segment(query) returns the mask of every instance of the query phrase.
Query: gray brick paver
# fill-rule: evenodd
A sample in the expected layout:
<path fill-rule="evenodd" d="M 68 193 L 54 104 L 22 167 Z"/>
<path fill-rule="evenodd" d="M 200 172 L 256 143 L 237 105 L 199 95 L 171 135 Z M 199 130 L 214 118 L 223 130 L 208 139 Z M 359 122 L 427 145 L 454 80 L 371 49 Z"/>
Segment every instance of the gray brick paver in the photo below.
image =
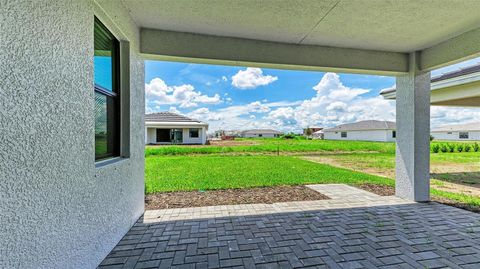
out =
<path fill-rule="evenodd" d="M 215 268 L 225 267 L 232 268 L 423 268 L 480 268 L 480 215 L 435 203 L 409 203 L 397 198 L 372 195 L 348 186 L 326 184 L 311 186 L 334 199 L 329 200 L 283 203 L 268 205 L 243 205 L 149 211 L 137 222 L 99 266 L 99 268 Z"/>

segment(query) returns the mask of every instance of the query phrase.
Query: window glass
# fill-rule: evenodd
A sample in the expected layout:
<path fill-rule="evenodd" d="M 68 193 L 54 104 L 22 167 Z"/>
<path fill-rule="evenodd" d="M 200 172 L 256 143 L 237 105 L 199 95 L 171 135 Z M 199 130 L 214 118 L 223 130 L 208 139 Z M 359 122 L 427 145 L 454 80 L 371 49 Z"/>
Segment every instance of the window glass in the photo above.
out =
<path fill-rule="evenodd" d="M 341 132 L 341 136 L 342 138 L 346 138 L 347 136 L 347 132 Z"/>
<path fill-rule="evenodd" d="M 459 134 L 459 138 L 462 139 L 468 139 L 469 137 L 469 133 L 467 132 L 460 132 Z"/>
<path fill-rule="evenodd" d="M 193 128 L 189 130 L 190 132 L 190 137 L 193 138 L 198 138 L 199 136 L 199 129 L 197 128 Z"/>
<path fill-rule="evenodd" d="M 95 159 L 97 160 L 115 156 L 119 156 L 120 150 L 120 128 L 119 91 L 118 83 L 117 81 L 119 72 L 119 50 L 119 42 L 97 18 L 95 18 L 94 29 L 94 68 L 95 124 Z"/>
<path fill-rule="evenodd" d="M 396 138 L 396 131 L 392 131 L 392 138 Z"/>

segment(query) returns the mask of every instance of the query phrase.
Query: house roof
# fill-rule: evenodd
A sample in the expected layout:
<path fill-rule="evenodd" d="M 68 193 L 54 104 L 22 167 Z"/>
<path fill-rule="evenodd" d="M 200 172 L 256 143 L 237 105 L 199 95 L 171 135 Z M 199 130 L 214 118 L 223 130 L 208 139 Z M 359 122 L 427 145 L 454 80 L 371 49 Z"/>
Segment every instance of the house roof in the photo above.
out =
<path fill-rule="evenodd" d="M 444 80 L 457 77 L 474 73 L 480 72 L 480 63 L 477 63 L 477 64 L 449 72 L 448 72 L 432 78 L 431 81 L 431 82 L 435 82 Z"/>
<path fill-rule="evenodd" d="M 438 128 L 432 130 L 432 132 L 442 132 L 461 131 L 480 131 L 480 122 L 475 122 L 473 123 L 461 124 L 449 125 L 445 125 Z"/>
<path fill-rule="evenodd" d="M 431 83 L 438 82 L 446 80 L 463 76 L 476 73 L 480 73 L 480 63 L 477 63 L 477 64 L 470 66 L 462 68 L 436 76 L 432 78 L 431 79 Z M 396 87 L 391 87 L 393 88 L 388 88 L 381 91 L 380 94 L 383 95 L 396 92 Z"/>
<path fill-rule="evenodd" d="M 369 120 L 365 120 L 367 121 L 361 121 L 353 123 L 343 124 L 337 126 L 329 129 L 325 129 L 323 130 L 324 132 L 345 131 L 349 131 L 370 130 L 392 130 L 396 129 L 396 125 L 395 122 L 387 121 Z"/>
<path fill-rule="evenodd" d="M 178 114 L 170 112 L 159 112 L 157 113 L 146 114 L 145 117 L 145 122 L 166 123 L 202 123 L 207 124 L 203 122 L 195 119 L 194 119 Z"/>
<path fill-rule="evenodd" d="M 251 130 L 246 130 L 241 133 L 244 134 L 250 134 L 265 133 L 282 134 L 284 133 L 276 130 L 270 129 L 253 129 Z"/>

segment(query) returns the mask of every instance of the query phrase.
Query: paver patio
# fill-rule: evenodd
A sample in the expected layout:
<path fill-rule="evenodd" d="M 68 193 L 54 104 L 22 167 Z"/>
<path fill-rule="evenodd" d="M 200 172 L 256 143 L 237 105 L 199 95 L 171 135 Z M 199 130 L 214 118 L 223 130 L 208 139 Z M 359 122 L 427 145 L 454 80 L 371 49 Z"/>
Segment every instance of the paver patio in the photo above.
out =
<path fill-rule="evenodd" d="M 480 268 L 480 215 L 456 208 L 434 203 L 412 203 L 393 196 L 383 197 L 345 185 L 337 184 L 308 186 L 332 198 L 327 200 L 254 205 L 240 205 L 146 211 L 144 216 L 131 229 L 101 264 L 99 268 L 222 268 L 226 267 L 247 268 L 284 268 L 301 267 L 324 268 Z"/>

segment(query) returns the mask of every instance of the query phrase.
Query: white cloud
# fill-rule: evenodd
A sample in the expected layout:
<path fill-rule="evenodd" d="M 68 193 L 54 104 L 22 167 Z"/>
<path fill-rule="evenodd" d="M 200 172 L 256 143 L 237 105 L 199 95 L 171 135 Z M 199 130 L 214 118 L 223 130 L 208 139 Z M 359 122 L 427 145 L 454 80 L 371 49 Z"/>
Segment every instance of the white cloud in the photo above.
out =
<path fill-rule="evenodd" d="M 241 70 L 236 74 L 232 78 L 232 86 L 233 86 L 239 89 L 252 89 L 272 83 L 278 79 L 278 77 L 274 76 L 267 75 L 263 75 L 263 71 L 259 68 L 253 68 L 249 67 L 245 70 Z"/>
<path fill-rule="evenodd" d="M 232 100 L 224 95 L 223 97 L 227 106 L 217 109 L 202 107 L 196 109 L 183 105 L 188 99 L 185 95 L 175 94 L 182 86 L 191 90 L 179 91 L 183 93 L 196 92 L 191 85 L 184 85 L 176 87 L 167 86 L 161 79 L 149 85 L 148 94 L 153 95 L 157 100 L 172 98 L 176 100 L 183 100 L 171 104 L 170 111 L 179 113 L 178 109 L 190 111 L 187 116 L 208 122 L 210 132 L 220 129 L 233 130 L 240 130 L 258 128 L 274 128 L 287 132 L 291 131 L 300 132 L 302 128 L 309 126 L 317 126 L 330 127 L 340 124 L 370 119 L 385 120 L 395 120 L 395 101 L 386 100 L 378 95 L 367 95 L 370 91 L 369 89 L 351 88 L 344 85 L 337 74 L 327 72 L 316 85 L 312 85 L 314 95 L 309 99 L 298 101 L 285 101 L 269 102 L 265 99 L 244 104 L 236 105 L 230 105 Z M 431 120 L 432 128 L 442 125 L 455 123 L 479 121 L 480 117 L 480 109 L 471 108 L 431 107 Z M 208 96 L 198 93 L 200 97 L 194 98 L 196 104 L 201 105 L 201 101 L 206 103 L 218 101 L 215 96 Z M 153 103 L 147 110 L 158 110 L 163 104 Z"/>
<path fill-rule="evenodd" d="M 196 91 L 192 85 L 188 84 L 177 86 L 168 86 L 161 78 L 155 78 L 145 85 L 145 92 L 147 100 L 146 110 L 158 110 L 158 107 L 165 105 L 179 105 L 180 108 L 185 108 L 196 107 L 200 104 L 218 104 L 223 102 L 218 94 L 212 96 L 204 95 L 199 91 Z"/>
<path fill-rule="evenodd" d="M 228 82 L 228 78 L 226 76 L 222 76 L 222 81 L 226 82 L 227 80 Z"/>
<path fill-rule="evenodd" d="M 381 96 L 369 97 L 363 97 L 361 96 L 371 90 L 356 88 L 350 88 L 346 86 L 340 81 L 340 77 L 334 73 L 326 73 L 322 78 L 318 84 L 312 88 L 316 91 L 316 95 L 310 99 L 305 100 L 296 106 L 284 107 L 278 108 L 270 112 L 266 117 L 275 127 L 287 131 L 298 131 L 308 126 L 323 126 L 328 127 L 344 123 L 367 119 L 394 120 L 395 116 L 395 107 L 393 102 L 385 100 Z"/>

